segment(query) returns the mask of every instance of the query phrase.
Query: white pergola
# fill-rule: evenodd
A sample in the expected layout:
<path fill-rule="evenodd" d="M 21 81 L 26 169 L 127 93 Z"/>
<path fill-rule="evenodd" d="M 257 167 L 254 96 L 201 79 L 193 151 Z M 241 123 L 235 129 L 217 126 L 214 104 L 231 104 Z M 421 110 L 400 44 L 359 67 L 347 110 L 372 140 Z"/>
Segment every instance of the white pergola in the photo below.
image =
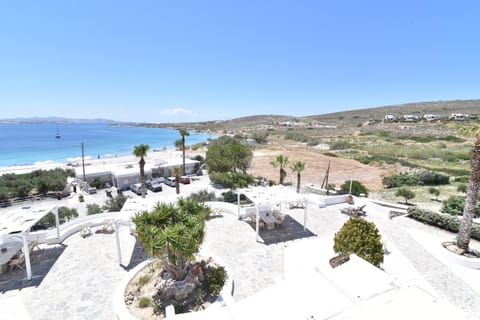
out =
<path fill-rule="evenodd" d="M 271 206 L 280 205 L 280 212 L 282 205 L 289 204 L 293 202 L 298 203 L 302 203 L 304 207 L 304 219 L 303 224 L 304 232 L 306 228 L 308 210 L 307 208 L 308 202 L 308 198 L 303 194 L 299 194 L 287 187 L 283 186 L 277 186 L 265 187 L 262 186 L 258 187 L 252 187 L 240 189 L 237 190 L 237 195 L 238 217 L 240 218 L 240 196 L 243 192 L 254 204 L 256 217 L 256 240 L 259 241 L 259 230 L 260 210 L 267 206 Z"/>
<path fill-rule="evenodd" d="M 28 281 L 32 279 L 31 264 L 29 250 L 29 241 L 28 239 L 31 227 L 33 226 L 46 215 L 51 212 L 55 215 L 56 228 L 58 241 L 60 241 L 60 233 L 59 226 L 58 209 L 57 205 L 51 205 L 47 206 L 25 206 L 9 210 L 0 211 L 0 264 L 6 264 L 18 251 L 21 247 L 24 254 L 27 277 Z"/>

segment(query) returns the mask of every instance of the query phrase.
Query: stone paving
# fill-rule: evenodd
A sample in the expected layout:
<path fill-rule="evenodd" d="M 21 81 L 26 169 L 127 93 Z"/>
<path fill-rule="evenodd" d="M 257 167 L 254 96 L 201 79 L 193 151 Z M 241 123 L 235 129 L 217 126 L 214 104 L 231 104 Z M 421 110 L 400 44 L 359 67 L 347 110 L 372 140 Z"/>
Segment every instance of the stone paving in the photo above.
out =
<path fill-rule="evenodd" d="M 64 241 L 64 247 L 42 278 L 37 280 L 36 285 L 14 290 L 0 287 L 0 310 L 4 308 L 12 297 L 21 299 L 31 319 L 113 319 L 112 298 L 120 280 L 126 276 L 126 270 L 117 264 L 114 234 L 95 234 L 85 239 L 75 234 Z M 235 289 L 234 300 L 239 301 L 272 285 L 284 277 L 284 248 L 294 241 L 304 241 L 311 237 L 333 237 L 334 233 L 339 230 L 348 217 L 340 212 L 340 208 L 348 205 L 338 205 L 325 208 L 310 207 L 307 222 L 307 231 L 303 233 L 303 209 L 283 209 L 295 222 L 292 227 L 274 229 L 279 232 L 278 241 L 270 233 L 268 244 L 256 241 L 255 231 L 249 223 L 238 220 L 236 216 L 229 214 L 211 220 L 207 223 L 206 234 L 202 249 L 220 259 L 227 264 L 232 273 Z M 374 221 L 387 244 L 390 254 L 385 256 L 384 270 L 402 283 L 417 286 L 439 298 L 445 299 L 466 312 L 473 319 L 477 319 L 480 312 L 480 282 L 477 271 L 454 265 L 438 257 L 426 239 L 442 240 L 449 239 L 455 235 L 422 224 L 405 217 L 401 217 L 390 220 L 388 216 L 388 210 L 371 203 L 364 199 L 358 199 L 356 205 L 366 203 L 367 219 Z M 121 229 L 122 255 L 124 264 L 128 264 L 134 247 L 138 244 L 125 227 Z M 286 235 L 280 235 L 281 231 L 291 233 L 290 239 L 296 240 L 283 241 Z M 431 238 L 422 238 L 423 233 Z"/>

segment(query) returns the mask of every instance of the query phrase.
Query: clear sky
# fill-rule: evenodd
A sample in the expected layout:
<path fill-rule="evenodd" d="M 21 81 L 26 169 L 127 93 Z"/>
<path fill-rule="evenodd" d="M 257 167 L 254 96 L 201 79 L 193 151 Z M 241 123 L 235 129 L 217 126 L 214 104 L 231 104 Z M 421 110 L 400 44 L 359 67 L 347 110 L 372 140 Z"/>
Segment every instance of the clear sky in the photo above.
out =
<path fill-rule="evenodd" d="M 256 114 L 312 115 L 344 110 L 420 101 L 480 98 L 480 4 L 479 0 L 439 1 L 405 0 L 401 1 L 237 0 L 104 1 L 100 0 L 40 1 L 5 0 L 0 2 L 0 118 L 43 116 L 94 118 L 99 117 L 123 121 L 172 122 L 223 119 Z"/>

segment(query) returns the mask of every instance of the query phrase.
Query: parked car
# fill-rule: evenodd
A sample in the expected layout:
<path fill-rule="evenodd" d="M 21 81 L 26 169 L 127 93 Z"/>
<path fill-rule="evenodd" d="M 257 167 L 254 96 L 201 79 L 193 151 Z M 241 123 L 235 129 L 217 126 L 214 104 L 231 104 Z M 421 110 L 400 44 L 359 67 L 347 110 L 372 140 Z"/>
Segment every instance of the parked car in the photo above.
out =
<path fill-rule="evenodd" d="M 162 187 L 162 183 L 166 181 L 165 180 L 164 178 L 155 178 L 157 179 L 148 180 L 146 184 L 147 188 L 154 192 L 159 192 L 163 190 Z"/>
<path fill-rule="evenodd" d="M 180 179 L 180 183 L 185 184 L 190 184 L 191 182 L 190 178 L 186 176 L 182 176 Z"/>
<path fill-rule="evenodd" d="M 141 195 L 142 194 L 142 190 L 141 183 L 137 183 L 135 184 L 134 184 L 130 186 L 130 190 L 138 195 Z M 147 193 L 145 189 L 145 194 Z"/>
<path fill-rule="evenodd" d="M 176 181 L 175 177 L 169 177 L 165 179 L 165 184 L 169 186 L 174 187 L 176 186 Z"/>
<path fill-rule="evenodd" d="M 88 194 L 93 194 L 97 193 L 97 191 L 96 187 L 88 187 L 86 191 L 87 191 Z"/>

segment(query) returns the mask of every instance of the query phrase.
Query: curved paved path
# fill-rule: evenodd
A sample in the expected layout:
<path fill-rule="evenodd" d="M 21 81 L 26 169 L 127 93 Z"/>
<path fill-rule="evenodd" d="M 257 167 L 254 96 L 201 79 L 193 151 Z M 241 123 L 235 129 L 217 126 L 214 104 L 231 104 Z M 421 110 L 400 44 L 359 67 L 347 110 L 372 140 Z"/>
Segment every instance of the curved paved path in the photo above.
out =
<path fill-rule="evenodd" d="M 96 234 L 83 240 L 77 233 L 64 241 L 65 247 L 50 264 L 43 279 L 38 279 L 33 282 L 37 287 L 26 287 L 21 290 L 8 290 L 0 295 L 0 309 L 4 312 L 9 307 L 18 309 L 22 302 L 25 307 L 24 314 L 15 313 L 18 320 L 28 317 L 32 319 L 113 319 L 112 296 L 122 278 L 126 275 L 126 271 L 117 264 L 114 235 Z M 283 241 L 285 233 L 294 241 L 300 241 L 313 235 L 331 237 L 339 230 L 348 217 L 340 213 L 339 209 L 347 205 L 339 205 L 326 208 L 309 208 L 309 212 L 307 224 L 309 232 L 303 234 L 303 209 L 284 210 L 293 218 L 286 221 L 286 227 L 274 231 L 279 233 L 269 235 L 269 246 L 255 241 L 255 230 L 247 223 L 239 220 L 233 215 L 226 214 L 222 217 L 212 219 L 207 223 L 205 240 L 203 246 L 205 250 L 217 256 L 229 265 L 235 282 L 235 300 L 239 301 L 270 286 L 283 277 L 284 271 L 284 252 L 290 241 Z M 467 312 L 471 319 L 477 319 L 480 312 L 480 278 L 477 271 L 463 268 L 442 260 L 433 249 L 432 243 L 451 238 L 452 234 L 422 224 L 404 217 L 388 220 L 388 210 L 367 201 L 367 219 L 374 221 L 385 239 L 391 254 L 386 256 L 383 268 L 401 283 L 418 286 L 439 298 L 443 298 Z M 128 263 L 135 241 L 126 228 L 122 228 L 121 233 L 123 263 Z M 358 198 L 357 206 L 368 200 Z M 274 242 L 277 235 L 279 242 Z"/>

